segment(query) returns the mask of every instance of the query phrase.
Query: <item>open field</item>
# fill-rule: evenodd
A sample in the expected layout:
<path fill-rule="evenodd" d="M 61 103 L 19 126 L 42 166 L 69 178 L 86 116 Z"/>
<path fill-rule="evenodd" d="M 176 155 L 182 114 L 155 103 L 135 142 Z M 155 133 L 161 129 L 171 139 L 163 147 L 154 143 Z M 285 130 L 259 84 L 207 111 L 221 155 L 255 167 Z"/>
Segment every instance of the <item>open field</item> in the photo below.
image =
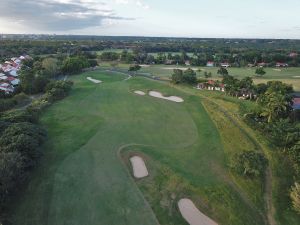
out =
<path fill-rule="evenodd" d="M 27 188 L 10 205 L 10 219 L 13 224 L 35 225 L 46 224 L 51 225 L 70 224 L 74 225 L 85 224 L 133 224 L 185 224 L 178 210 L 176 199 L 187 197 L 193 200 L 198 208 L 208 216 L 222 225 L 261 225 L 265 223 L 261 215 L 264 211 L 262 204 L 261 181 L 251 183 L 252 190 L 244 189 L 245 180 L 239 177 L 232 177 L 228 167 L 228 158 L 232 152 L 240 151 L 252 144 L 243 134 L 231 137 L 246 144 L 240 146 L 235 144 L 224 146 L 223 137 L 204 107 L 200 97 L 174 88 L 163 83 L 136 77 L 124 82 L 125 75 L 95 71 L 72 77 L 75 85 L 69 97 L 51 107 L 42 117 L 41 123 L 49 130 L 49 139 L 44 147 L 45 156 L 35 172 Z M 143 156 L 150 176 L 134 182 L 129 162 L 130 154 Z M 147 96 L 141 96 L 134 93 L 137 89 L 146 93 L 151 90 L 159 91 L 166 96 L 179 96 L 184 99 L 184 103 L 177 103 Z M 85 78 L 89 76 L 102 81 L 101 85 L 94 84 Z M 122 158 L 117 154 L 121 152 Z"/>
<path fill-rule="evenodd" d="M 300 91 L 300 68 L 294 68 L 284 68 L 280 69 L 270 68 L 265 68 L 266 73 L 263 77 L 259 77 L 255 76 L 255 68 L 228 68 L 229 74 L 237 78 L 241 79 L 248 76 L 253 77 L 254 83 L 263 83 L 267 82 L 271 80 L 276 80 L 284 82 L 288 84 L 293 84 L 295 91 Z M 190 67 L 172 65 L 173 66 L 163 65 L 152 65 L 145 67 L 141 67 L 140 73 L 152 74 L 153 75 L 159 77 L 163 79 L 169 79 L 172 75 L 174 68 L 185 69 Z M 191 67 L 196 71 L 198 78 L 204 78 L 204 72 L 212 72 L 212 79 L 222 79 L 222 77 L 217 74 L 218 68 L 216 67 L 211 68 L 205 67 Z M 119 63 L 116 68 L 126 71 L 130 65 Z M 105 62 L 100 65 L 105 68 L 110 68 L 111 66 L 109 62 Z M 200 68 L 201 72 L 197 72 Z"/>

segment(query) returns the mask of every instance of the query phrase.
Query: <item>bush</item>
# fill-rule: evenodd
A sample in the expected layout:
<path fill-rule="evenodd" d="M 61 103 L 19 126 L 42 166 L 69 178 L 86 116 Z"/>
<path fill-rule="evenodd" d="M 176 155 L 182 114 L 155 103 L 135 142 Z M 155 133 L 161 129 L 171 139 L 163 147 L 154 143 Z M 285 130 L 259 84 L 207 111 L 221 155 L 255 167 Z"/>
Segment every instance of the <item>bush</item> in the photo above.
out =
<path fill-rule="evenodd" d="M 15 110 L 13 111 L 5 112 L 1 114 L 1 118 L 0 120 L 6 122 L 14 123 L 25 122 L 37 123 L 38 119 L 37 115 L 27 110 Z"/>
<path fill-rule="evenodd" d="M 232 167 L 235 171 L 241 175 L 251 177 L 255 177 L 263 175 L 266 167 L 267 167 L 268 163 L 267 159 L 266 159 L 262 153 L 260 153 L 253 151 L 245 151 L 234 156 L 232 162 Z"/>
<path fill-rule="evenodd" d="M 14 107 L 16 103 L 13 99 L 0 99 L 0 112 L 3 112 L 10 109 Z"/>
<path fill-rule="evenodd" d="M 293 208 L 296 212 L 300 214 L 300 184 L 296 182 L 292 188 L 290 194 L 290 196 L 292 200 Z"/>
<path fill-rule="evenodd" d="M 19 183 L 23 181 L 24 179 L 24 160 L 21 154 L 16 152 L 12 153 L 0 153 L 0 206 L 4 203 L 8 196 L 17 185 Z"/>
<path fill-rule="evenodd" d="M 16 104 L 22 104 L 29 101 L 29 97 L 24 93 L 20 93 L 16 95 L 13 97 L 13 101 L 14 100 Z"/>

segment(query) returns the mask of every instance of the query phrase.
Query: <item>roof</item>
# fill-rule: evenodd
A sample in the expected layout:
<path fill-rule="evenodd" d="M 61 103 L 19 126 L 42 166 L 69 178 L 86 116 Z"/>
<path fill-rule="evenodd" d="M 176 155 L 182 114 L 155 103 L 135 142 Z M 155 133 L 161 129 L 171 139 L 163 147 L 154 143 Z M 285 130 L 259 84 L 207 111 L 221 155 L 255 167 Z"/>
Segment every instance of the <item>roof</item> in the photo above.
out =
<path fill-rule="evenodd" d="M 207 83 L 211 85 L 214 85 L 215 83 L 215 81 L 213 80 L 209 80 Z"/>
<path fill-rule="evenodd" d="M 293 101 L 293 109 L 298 109 L 296 110 L 300 109 L 300 98 L 294 98 Z"/>
<path fill-rule="evenodd" d="M 0 80 L 6 80 L 8 77 L 4 75 L 2 75 L 1 77 L 0 75 Z"/>

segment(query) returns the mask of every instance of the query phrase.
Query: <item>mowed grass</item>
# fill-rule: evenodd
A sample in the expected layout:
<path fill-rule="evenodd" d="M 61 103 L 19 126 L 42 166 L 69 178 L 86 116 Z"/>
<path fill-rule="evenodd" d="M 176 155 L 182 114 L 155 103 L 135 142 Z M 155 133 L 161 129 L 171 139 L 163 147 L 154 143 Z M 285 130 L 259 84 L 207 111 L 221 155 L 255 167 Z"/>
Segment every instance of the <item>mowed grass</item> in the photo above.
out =
<path fill-rule="evenodd" d="M 259 213 L 251 208 L 234 188 L 224 179 L 229 173 L 226 154 L 217 128 L 202 104 L 201 98 L 176 89 L 162 83 L 137 77 L 124 82 L 124 75 L 96 71 L 71 77 L 75 84 L 70 96 L 48 108 L 41 119 L 41 124 L 49 130 L 48 142 L 43 146 L 45 154 L 40 164 L 36 169 L 27 187 L 10 204 L 10 220 L 12 224 L 36 225 L 45 224 L 49 225 L 84 224 L 88 225 L 107 224 L 152 224 L 184 224 L 176 205 L 176 200 L 180 197 L 191 197 L 196 203 L 198 207 L 222 225 L 260 225 L 264 223 Z M 143 155 L 149 159 L 151 176 L 137 186 L 131 175 L 123 164 L 118 152 L 127 145 L 133 146 L 125 148 Z M 184 98 L 185 102 L 180 104 L 146 96 L 133 95 L 133 90 L 156 90 L 168 95 L 176 95 Z M 103 84 L 95 84 L 87 80 L 87 76 L 102 80 Z M 161 190 L 167 192 L 165 201 L 160 202 Z M 166 207 L 167 196 L 171 197 L 174 202 Z"/>
<path fill-rule="evenodd" d="M 262 83 L 266 83 L 271 80 L 281 81 L 285 83 L 293 85 L 295 91 L 300 91 L 300 68 L 293 67 L 289 68 L 265 68 L 266 74 L 262 77 L 256 77 L 255 72 L 256 68 L 250 68 L 244 67 L 246 68 L 228 68 L 229 74 L 239 79 L 246 77 L 252 77 L 255 84 Z M 179 66 L 173 65 L 149 65 L 147 66 L 143 66 L 139 72 L 140 73 L 150 74 L 159 77 L 164 80 L 170 80 L 174 69 L 176 68 L 180 69 L 184 69 L 193 68 L 197 73 L 197 78 L 204 78 L 204 72 L 212 72 L 212 79 L 216 79 L 221 80 L 222 78 L 217 72 L 219 68 L 217 67 L 211 67 L 213 68 L 207 67 L 184 66 L 178 65 Z M 129 64 L 119 63 L 116 68 L 124 71 L 128 71 Z M 99 65 L 104 68 L 111 68 L 111 63 L 107 62 L 104 62 Z M 198 70 L 202 70 L 199 72 Z"/>

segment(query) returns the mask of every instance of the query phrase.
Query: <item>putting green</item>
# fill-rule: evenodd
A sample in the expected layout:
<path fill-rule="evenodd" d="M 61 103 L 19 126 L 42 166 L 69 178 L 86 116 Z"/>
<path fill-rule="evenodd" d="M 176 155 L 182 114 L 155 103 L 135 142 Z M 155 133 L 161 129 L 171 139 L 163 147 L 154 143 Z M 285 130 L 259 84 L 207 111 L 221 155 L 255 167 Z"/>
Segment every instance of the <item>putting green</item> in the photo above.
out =
<path fill-rule="evenodd" d="M 131 144 L 149 145 L 153 151 L 149 152 L 149 156 L 163 164 L 167 165 L 191 183 L 200 190 L 226 185 L 212 168 L 216 165 L 225 171 L 226 165 L 226 159 L 217 129 L 202 105 L 199 97 L 187 95 L 162 83 L 141 78 L 133 78 L 124 82 L 125 76 L 117 74 L 98 72 L 90 72 L 70 78 L 76 83 L 69 97 L 51 106 L 41 118 L 41 123 L 49 130 L 49 138 L 44 147 L 45 156 L 35 171 L 31 180 L 26 189 L 11 202 L 9 212 L 11 224 L 36 225 L 72 225 L 117 225 L 121 224 L 138 225 L 158 224 L 157 217 L 148 203 L 131 177 L 119 156 L 118 151 L 124 146 Z M 228 193 L 228 202 L 217 202 L 213 200 L 211 204 L 219 204 L 222 211 L 218 217 L 225 224 L 237 224 L 241 221 L 245 221 L 244 225 L 251 224 L 253 216 L 259 216 L 249 209 L 245 203 L 234 194 Z M 133 93 L 137 90 L 145 91 L 156 90 L 167 96 L 181 96 L 185 101 L 179 104 L 147 96 L 139 96 Z M 231 215 L 237 206 L 249 214 Z M 100 85 L 94 84 L 85 78 L 89 76 L 104 82 Z M 202 191 L 207 199 L 218 193 Z"/>

